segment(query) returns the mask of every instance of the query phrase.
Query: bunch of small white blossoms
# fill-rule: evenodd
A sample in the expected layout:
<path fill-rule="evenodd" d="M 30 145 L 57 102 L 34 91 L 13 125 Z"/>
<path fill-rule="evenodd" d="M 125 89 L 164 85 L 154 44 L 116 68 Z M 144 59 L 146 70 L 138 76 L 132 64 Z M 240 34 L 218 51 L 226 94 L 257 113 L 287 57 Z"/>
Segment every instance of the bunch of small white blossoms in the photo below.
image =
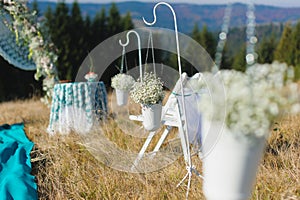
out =
<path fill-rule="evenodd" d="M 284 64 L 276 63 L 265 65 L 256 65 L 251 67 L 244 73 L 233 70 L 228 70 L 220 71 L 220 77 L 224 86 L 212 83 L 208 89 L 210 94 L 214 93 L 214 95 L 205 95 L 201 98 L 200 107 L 201 112 L 209 119 L 213 118 L 217 120 L 224 121 L 227 128 L 234 134 L 239 137 L 267 137 L 271 126 L 275 119 L 279 117 L 284 111 L 295 112 L 299 112 L 299 95 L 298 86 L 285 78 L 289 72 L 289 68 Z M 212 74 L 204 74 L 207 81 L 211 80 L 215 78 Z"/>
<path fill-rule="evenodd" d="M 251 75 L 254 82 L 259 81 L 262 79 L 266 81 L 270 84 L 277 88 L 281 88 L 284 87 L 287 82 L 291 82 L 294 77 L 294 72 L 293 67 L 288 67 L 286 63 L 280 63 L 277 61 L 275 61 L 271 64 L 257 64 L 247 69 L 246 72 L 250 77 Z"/>
<path fill-rule="evenodd" d="M 163 83 L 159 77 L 152 73 L 145 73 L 141 82 L 140 78 L 134 85 L 133 88 L 130 93 L 130 95 L 132 99 L 135 103 L 137 103 L 145 105 L 151 105 L 161 103 L 164 97 L 163 87 Z"/>
<path fill-rule="evenodd" d="M 280 63 L 277 61 L 275 61 L 271 64 L 257 64 L 246 71 L 247 74 L 251 77 L 254 82 L 266 81 L 271 87 L 273 87 L 276 92 L 281 94 L 285 102 L 282 104 L 281 111 L 285 111 L 289 112 L 293 114 L 300 112 L 299 93 L 299 87 L 297 83 L 293 82 L 294 78 L 294 68 L 291 66 L 289 66 L 285 63 Z"/>
<path fill-rule="evenodd" d="M 13 3 L 13 1 L 11 0 L 3 0 L 1 1 L 5 4 L 9 4 L 9 5 Z"/>
<path fill-rule="evenodd" d="M 120 73 L 116 75 L 111 79 L 111 86 L 116 89 L 127 91 L 131 90 L 131 89 L 133 86 L 135 82 L 134 78 L 132 76 L 122 73 Z"/>

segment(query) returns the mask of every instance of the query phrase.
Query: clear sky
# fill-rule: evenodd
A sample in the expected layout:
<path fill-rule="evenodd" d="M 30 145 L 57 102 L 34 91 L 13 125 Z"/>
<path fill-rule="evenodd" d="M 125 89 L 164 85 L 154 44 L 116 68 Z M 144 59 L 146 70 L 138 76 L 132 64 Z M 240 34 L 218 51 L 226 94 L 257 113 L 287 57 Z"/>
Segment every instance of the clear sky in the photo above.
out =
<path fill-rule="evenodd" d="M 258 4 L 268 5 L 284 7 L 300 7 L 300 0 L 251 0 L 253 3 Z M 250 1 L 250 0 L 165 0 L 166 2 L 173 3 L 187 3 L 206 4 L 226 4 L 229 2 L 239 2 L 246 3 Z M 77 0 L 80 4 L 80 2 L 84 3 L 89 2 L 107 3 L 112 2 L 124 2 L 129 0 Z M 143 2 L 158 2 L 160 1 L 154 0 L 139 0 L 138 1 Z M 66 0 L 66 2 L 72 2 L 75 0 Z M 48 1 L 56 1 L 58 0 L 46 0 Z M 132 1 L 136 1 L 138 0 L 131 0 Z M 43 1 L 44 0 L 39 0 L 39 1 Z"/>

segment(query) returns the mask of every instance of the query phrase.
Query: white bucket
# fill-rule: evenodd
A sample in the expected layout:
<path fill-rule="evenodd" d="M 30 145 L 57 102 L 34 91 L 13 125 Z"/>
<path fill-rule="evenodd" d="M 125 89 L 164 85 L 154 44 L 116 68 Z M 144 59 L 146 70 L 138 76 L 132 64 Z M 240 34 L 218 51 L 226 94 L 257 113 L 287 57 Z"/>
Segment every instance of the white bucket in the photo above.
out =
<path fill-rule="evenodd" d="M 256 175 L 264 150 L 266 140 L 263 138 L 253 138 L 249 141 L 245 139 L 239 139 L 234 137 L 232 133 L 225 129 L 213 148 L 210 144 L 206 147 L 204 142 L 203 149 L 203 153 L 207 155 L 203 159 L 203 167 L 204 179 L 203 188 L 206 199 L 211 200 L 245 200 L 250 198 L 252 189 L 256 179 Z"/>
<path fill-rule="evenodd" d="M 161 125 L 161 121 L 162 105 L 160 104 L 156 104 L 152 105 L 142 106 L 143 124 L 144 128 L 149 131 L 153 131 L 157 130 L 160 126 Z"/>
<path fill-rule="evenodd" d="M 129 93 L 128 91 L 116 89 L 116 93 L 117 105 L 119 106 L 123 106 L 127 104 L 128 100 Z"/>

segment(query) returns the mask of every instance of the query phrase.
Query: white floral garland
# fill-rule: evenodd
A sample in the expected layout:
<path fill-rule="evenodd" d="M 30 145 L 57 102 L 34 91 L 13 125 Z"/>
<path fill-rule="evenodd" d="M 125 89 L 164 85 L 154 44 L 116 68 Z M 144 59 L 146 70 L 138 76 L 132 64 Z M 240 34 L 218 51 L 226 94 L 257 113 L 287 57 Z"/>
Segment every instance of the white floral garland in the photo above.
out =
<path fill-rule="evenodd" d="M 43 84 L 43 89 L 46 93 L 44 97 L 41 99 L 44 103 L 49 104 L 49 100 L 52 95 L 52 90 L 56 82 L 58 82 L 58 77 L 56 68 L 53 63 L 55 63 L 57 59 L 57 55 L 55 53 L 55 48 L 54 44 L 44 39 L 40 31 L 40 24 L 33 21 L 36 17 L 36 13 L 29 11 L 26 5 L 27 1 L 21 0 L 17 1 L 13 0 L 1 0 L 0 3 L 1 7 L 7 12 L 9 13 L 12 19 L 12 23 L 5 22 L 6 24 L 16 36 L 16 43 L 19 39 L 23 39 L 28 45 L 29 49 L 29 53 L 28 57 L 32 59 L 36 65 L 36 69 L 35 78 L 37 81 L 44 77 Z"/>

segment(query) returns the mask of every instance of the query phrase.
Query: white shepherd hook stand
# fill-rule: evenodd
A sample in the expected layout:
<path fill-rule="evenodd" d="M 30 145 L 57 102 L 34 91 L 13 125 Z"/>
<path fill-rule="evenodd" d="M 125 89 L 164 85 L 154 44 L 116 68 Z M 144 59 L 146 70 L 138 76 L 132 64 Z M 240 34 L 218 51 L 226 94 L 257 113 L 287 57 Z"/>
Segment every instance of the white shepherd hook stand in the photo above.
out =
<path fill-rule="evenodd" d="M 187 122 L 186 111 L 184 95 L 183 83 L 182 72 L 179 43 L 178 34 L 177 23 L 176 14 L 174 10 L 171 5 L 165 2 L 160 2 L 155 5 L 153 9 L 153 13 L 154 21 L 150 23 L 146 21 L 144 17 L 143 18 L 144 23 L 147 25 L 151 26 L 155 24 L 156 22 L 156 8 L 160 5 L 164 5 L 168 7 L 171 11 L 173 15 L 175 32 L 176 42 L 177 53 L 178 65 L 179 74 L 180 80 L 179 78 L 180 84 L 181 95 L 182 105 L 182 109 L 184 121 Z M 203 178 L 197 171 L 193 165 L 192 164 L 191 155 L 189 147 L 188 127 L 188 123 L 183 123 L 184 129 L 184 138 L 183 142 L 186 143 L 182 145 L 186 147 L 187 148 L 182 151 L 186 151 L 187 155 L 185 156 L 186 168 L 188 172 L 187 173 L 177 186 L 178 187 L 187 177 L 188 179 L 188 183 L 187 187 L 186 198 L 188 198 L 192 174 L 193 172 L 198 176 Z"/>
<path fill-rule="evenodd" d="M 143 81 L 143 77 L 141 76 L 143 76 L 142 67 L 141 52 L 141 45 L 140 38 L 139 34 L 135 31 L 133 30 L 131 30 L 127 32 L 126 37 L 127 41 L 126 39 L 126 43 L 123 44 L 121 40 L 119 40 L 119 44 L 123 47 L 123 52 L 125 55 L 124 49 L 129 43 L 130 42 L 129 38 L 129 34 L 133 33 L 137 36 L 138 46 L 139 58 L 139 62 L 140 78 L 141 82 Z M 123 65 L 123 60 L 122 63 Z"/>

